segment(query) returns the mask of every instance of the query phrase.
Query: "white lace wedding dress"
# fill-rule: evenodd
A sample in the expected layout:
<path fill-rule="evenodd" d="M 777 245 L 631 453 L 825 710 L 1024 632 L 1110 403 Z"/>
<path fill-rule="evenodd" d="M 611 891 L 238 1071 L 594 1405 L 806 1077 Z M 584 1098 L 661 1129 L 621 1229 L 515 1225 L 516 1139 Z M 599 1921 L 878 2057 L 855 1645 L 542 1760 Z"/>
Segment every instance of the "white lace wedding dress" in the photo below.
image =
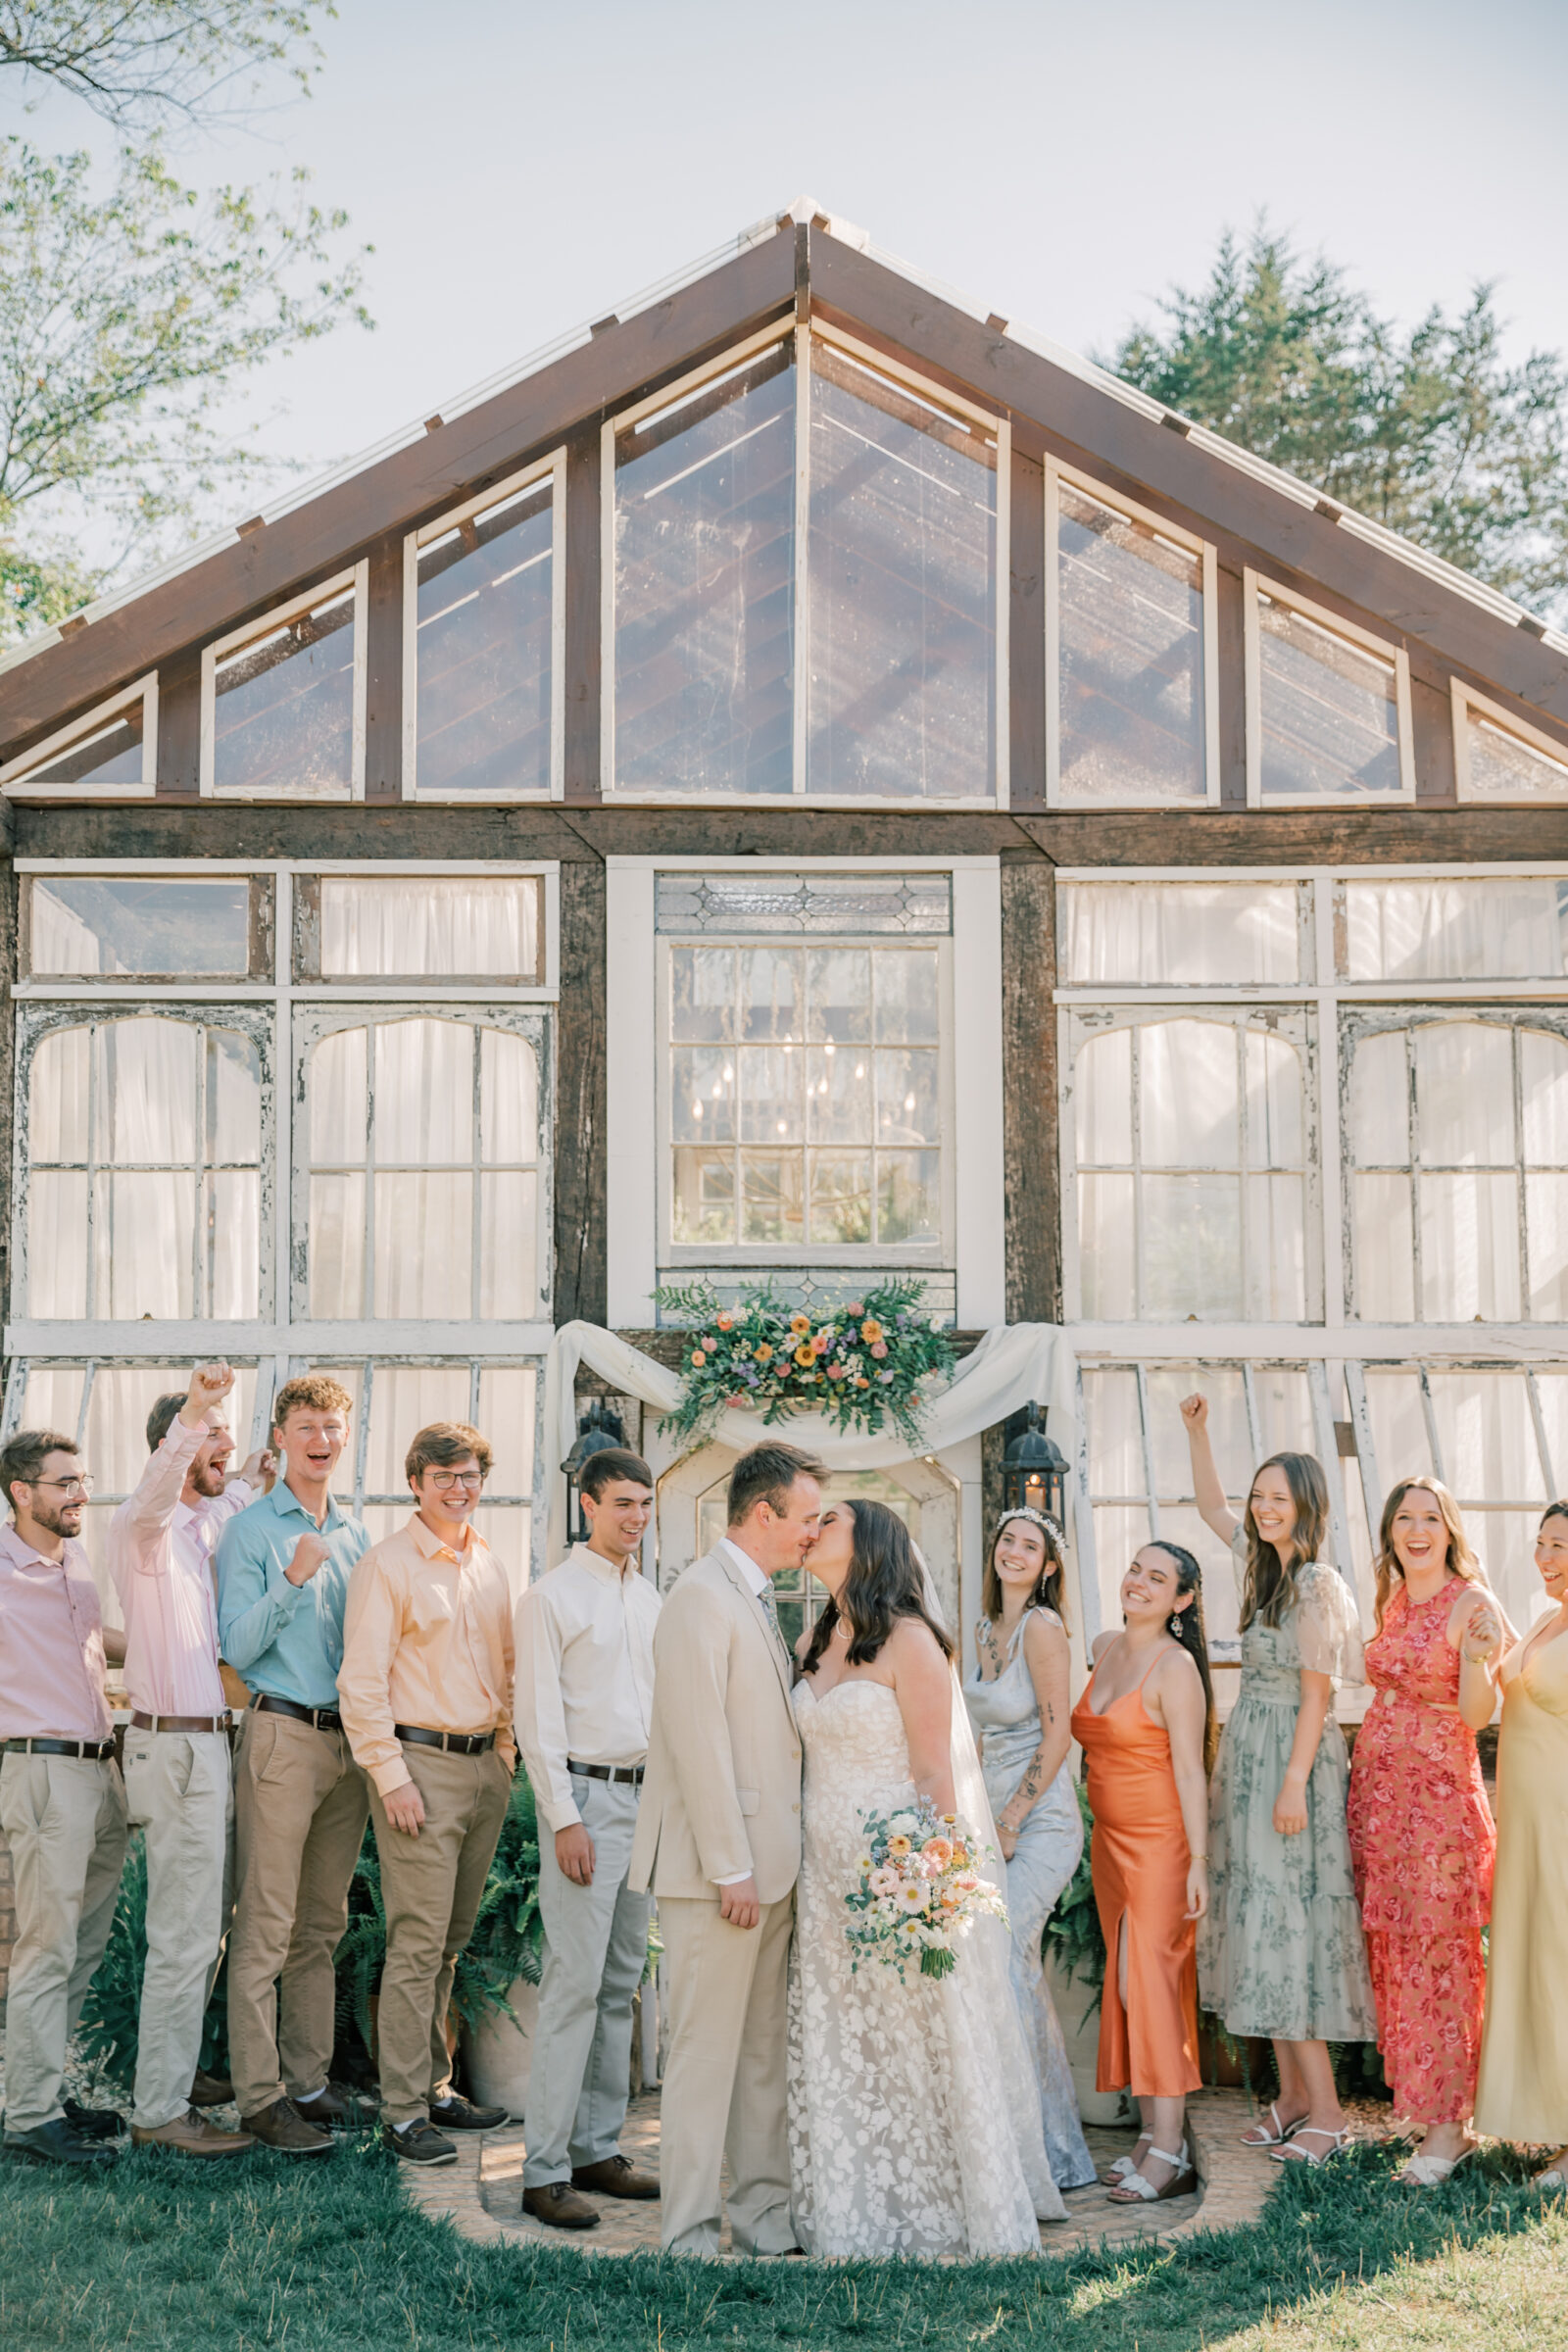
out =
<path fill-rule="evenodd" d="M 852 1974 L 845 1893 L 857 1884 L 863 1812 L 890 1810 L 914 1795 L 899 1703 L 890 1688 L 864 1680 L 842 1681 L 822 1697 L 803 1679 L 793 1696 L 805 1758 L 803 1857 L 789 2000 L 789 2120 L 794 2219 L 801 2244 L 815 2256 L 996 2256 L 1039 2252 L 1038 2219 L 1061 2219 L 1065 2212 L 1045 2157 L 1038 2101 L 1010 1987 L 1007 1934 L 999 1922 L 981 1920 L 959 1945 L 956 1971 L 935 1981 L 867 1961 Z"/>

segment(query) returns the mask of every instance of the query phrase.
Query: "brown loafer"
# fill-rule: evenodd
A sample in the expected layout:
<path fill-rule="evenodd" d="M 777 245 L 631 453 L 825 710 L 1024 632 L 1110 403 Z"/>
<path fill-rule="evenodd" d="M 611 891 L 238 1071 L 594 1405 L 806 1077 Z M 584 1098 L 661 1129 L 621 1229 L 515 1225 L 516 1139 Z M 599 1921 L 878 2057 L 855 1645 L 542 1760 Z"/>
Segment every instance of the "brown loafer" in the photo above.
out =
<path fill-rule="evenodd" d="M 135 2146 L 163 2146 L 194 2157 L 225 2157 L 243 2153 L 256 2144 L 254 2135 L 248 2131 L 228 2132 L 211 2122 L 194 2106 L 156 2130 L 132 2126 L 131 2138 Z"/>
<path fill-rule="evenodd" d="M 198 2070 L 194 2076 L 188 2096 L 188 2104 L 199 2110 L 229 2103 L 235 2098 L 231 2080 L 210 2076 Z"/>
<path fill-rule="evenodd" d="M 599 2226 L 601 2218 L 598 2212 L 574 2191 L 571 2185 L 564 2180 L 522 2190 L 522 2211 L 550 2227 L 566 2230 L 586 2230 Z"/>
<path fill-rule="evenodd" d="M 264 2110 L 242 2118 L 242 2127 L 255 2140 L 281 2153 L 300 2156 L 332 2153 L 333 2141 L 330 2132 L 305 2120 L 287 2096 L 276 2100 Z"/>
<path fill-rule="evenodd" d="M 644 2200 L 657 2199 L 661 2194 L 658 2175 L 637 2170 L 628 2158 L 618 2153 L 590 2167 L 572 2169 L 571 2187 L 618 2198 Z"/>
<path fill-rule="evenodd" d="M 352 2129 L 358 2121 L 355 2112 L 334 2086 L 328 2085 L 312 2098 L 294 2097 L 291 2102 L 297 2112 L 307 2123 L 326 2131 Z"/>

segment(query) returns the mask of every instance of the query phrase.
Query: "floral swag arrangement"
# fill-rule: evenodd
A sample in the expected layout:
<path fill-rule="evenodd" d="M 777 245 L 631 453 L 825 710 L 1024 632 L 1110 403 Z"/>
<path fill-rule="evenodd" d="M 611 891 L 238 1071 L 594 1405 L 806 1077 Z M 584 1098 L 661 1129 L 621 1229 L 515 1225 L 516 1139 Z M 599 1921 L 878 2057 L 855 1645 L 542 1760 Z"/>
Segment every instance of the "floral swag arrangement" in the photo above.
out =
<path fill-rule="evenodd" d="M 660 1425 L 681 1438 L 711 1435 L 726 1406 L 750 1408 L 770 1425 L 798 1410 L 817 1409 L 842 1432 L 879 1433 L 891 1423 L 912 1447 L 921 1442 L 922 1384 L 950 1376 L 957 1356 L 940 1318 L 923 1311 L 924 1281 L 912 1278 L 883 1283 L 821 1320 L 789 1308 L 766 1288 L 746 1295 L 732 1307 L 723 1307 L 710 1284 L 662 1288 L 656 1295 L 661 1307 L 690 1325 L 683 1362 L 684 1390 L 679 1403 Z"/>

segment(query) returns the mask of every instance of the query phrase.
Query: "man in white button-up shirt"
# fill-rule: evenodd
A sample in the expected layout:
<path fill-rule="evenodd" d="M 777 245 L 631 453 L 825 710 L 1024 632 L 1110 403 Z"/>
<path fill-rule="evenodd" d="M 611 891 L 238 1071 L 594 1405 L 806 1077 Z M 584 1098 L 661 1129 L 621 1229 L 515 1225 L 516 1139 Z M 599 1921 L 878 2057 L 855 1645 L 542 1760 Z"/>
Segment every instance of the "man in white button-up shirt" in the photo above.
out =
<path fill-rule="evenodd" d="M 649 1735 L 654 1684 L 653 1634 L 661 1600 L 639 1569 L 639 1550 L 653 1508 L 653 1475 L 643 1459 L 623 1448 L 606 1448 L 589 1458 L 578 1486 L 590 1539 L 523 1595 L 516 1614 L 516 1741 L 534 1789 L 540 1822 L 540 1907 L 544 1930 L 544 1961 L 525 2117 L 524 2209 L 551 2226 L 580 2230 L 598 2225 L 599 2213 L 578 2190 L 637 2199 L 659 2195 L 657 2177 L 636 2171 L 617 2148 L 627 2103 L 633 1998 L 645 1968 L 651 1897 L 626 1886 Z"/>

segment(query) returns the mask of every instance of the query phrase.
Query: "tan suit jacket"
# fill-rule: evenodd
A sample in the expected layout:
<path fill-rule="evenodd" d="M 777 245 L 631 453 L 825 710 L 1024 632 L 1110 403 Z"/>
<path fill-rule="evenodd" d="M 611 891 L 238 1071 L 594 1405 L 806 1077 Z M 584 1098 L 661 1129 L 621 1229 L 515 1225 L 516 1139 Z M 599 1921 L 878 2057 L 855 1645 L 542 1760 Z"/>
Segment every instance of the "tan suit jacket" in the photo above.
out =
<path fill-rule="evenodd" d="M 740 1568 L 717 1548 L 688 1568 L 663 1603 L 654 1638 L 655 1687 L 647 1768 L 628 1880 L 633 1891 L 654 1890 L 657 1896 L 718 1899 L 717 1882 L 752 1873 L 763 1905 L 786 1899 L 798 1876 L 801 1854 L 801 1745 L 790 1704 L 791 1662 Z"/>

